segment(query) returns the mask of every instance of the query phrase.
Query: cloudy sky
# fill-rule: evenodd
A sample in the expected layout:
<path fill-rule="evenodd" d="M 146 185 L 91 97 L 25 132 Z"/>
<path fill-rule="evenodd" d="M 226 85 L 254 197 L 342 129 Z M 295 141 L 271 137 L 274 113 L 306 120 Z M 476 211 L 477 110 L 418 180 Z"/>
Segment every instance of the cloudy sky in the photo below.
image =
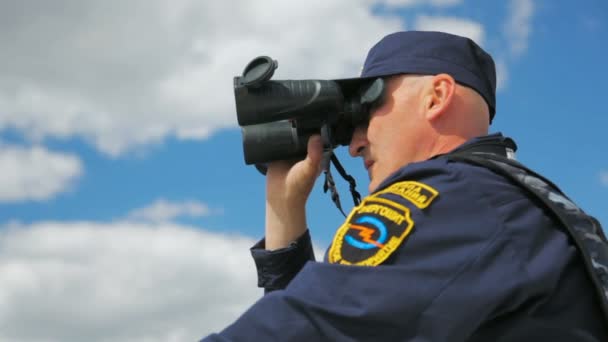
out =
<path fill-rule="evenodd" d="M 608 144 L 605 131 L 608 121 L 604 102 L 608 89 L 607 77 L 608 5 L 604 0 L 566 1 L 509 0 L 311 0 L 307 1 L 253 0 L 224 1 L 164 0 L 97 1 L 59 0 L 52 1 L 0 0 L 0 288 L 0 341 L 191 341 L 224 327 L 261 295 L 247 249 L 262 235 L 264 223 L 264 178 L 243 162 L 241 135 L 236 122 L 232 80 L 254 56 L 268 55 L 280 61 L 275 79 L 352 77 L 358 75 L 368 48 L 386 34 L 403 29 L 440 30 L 472 37 L 496 58 L 499 76 L 497 115 L 492 129 L 513 137 L 519 143 L 519 159 L 552 179 L 583 208 L 608 226 Z M 324 250 L 343 218 L 317 183 L 309 204 L 309 224 L 318 250 Z M 360 161 L 349 160 L 344 151 L 337 151 L 345 166 L 358 180 L 361 192 L 368 188 Z M 345 206 L 350 207 L 346 185 L 339 184 Z"/>

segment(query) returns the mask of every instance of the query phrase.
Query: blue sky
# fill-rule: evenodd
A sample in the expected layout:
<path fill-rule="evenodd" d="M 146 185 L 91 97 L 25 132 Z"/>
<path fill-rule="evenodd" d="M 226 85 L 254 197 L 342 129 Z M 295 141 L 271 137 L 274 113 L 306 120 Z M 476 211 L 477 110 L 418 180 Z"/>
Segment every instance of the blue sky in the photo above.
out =
<path fill-rule="evenodd" d="M 312 2 L 297 5 L 268 0 L 274 14 L 255 7 L 252 1 L 238 1 L 236 7 L 184 0 L 173 2 L 156 0 L 144 8 L 132 1 L 122 8 L 98 0 L 77 5 L 63 0 L 48 8 L 26 1 L 0 4 L 0 42 L 4 47 L 0 72 L 0 148 L 0 277 L 8 283 L 2 292 L 61 303 L 69 287 L 51 274 L 37 272 L 36 251 L 62 269 L 73 266 L 74 245 L 99 257 L 102 246 L 122 246 L 151 262 L 165 261 L 147 253 L 168 248 L 176 269 L 203 257 L 173 259 L 186 249 L 184 236 L 196 232 L 191 241 L 201 241 L 200 253 L 215 252 L 208 269 L 198 264 L 200 287 L 217 286 L 216 276 L 224 277 L 248 295 L 233 301 L 234 309 L 207 326 L 194 322 L 169 336 L 180 342 L 224 326 L 257 297 L 247 246 L 264 233 L 264 179 L 254 168 L 244 165 L 232 94 L 232 80 L 252 57 L 265 54 L 280 60 L 275 78 L 337 78 L 357 75 L 368 48 L 383 35 L 401 29 L 445 30 L 473 37 L 494 56 L 499 66 L 500 88 L 497 97 L 497 113 L 492 129 L 514 138 L 519 146 L 518 159 L 551 179 L 582 208 L 608 226 L 608 145 L 605 132 L 608 116 L 603 105 L 608 89 L 607 77 L 608 5 L 604 0 L 554 1 L 409 0 Z M 326 247 L 343 218 L 321 188 L 320 178 L 308 204 L 308 222 L 318 248 Z M 58 340 L 78 339 L 66 333 L 74 327 L 51 329 L 50 318 L 21 311 L 0 311 L 0 327 L 11 322 L 31 322 Z M 367 193 L 367 177 L 360 160 L 351 160 L 343 148 L 337 152 L 346 169 L 357 178 L 359 191 Z M 111 336 L 121 341 L 151 335 L 163 341 L 170 335 L 152 334 L 143 327 Z M 85 275 L 71 274 L 82 286 L 77 293 L 105 293 Z M 207 297 L 206 308 L 189 307 L 194 316 L 207 321 L 216 308 Z M 104 339 L 100 323 L 93 317 L 81 332 Z M 31 340 L 33 334 L 14 328 L 0 339 Z M 242 271 L 218 275 L 216 266 L 226 262 L 242 265 Z M 345 183 L 338 179 L 343 206 L 353 206 Z M 130 256 L 124 251 L 125 259 L 116 259 L 115 269 L 128 268 Z M 167 312 L 171 302 L 158 303 L 159 316 Z M 120 291 L 130 280 L 109 284 Z M 56 280 L 55 293 L 41 285 Z M 129 303 L 135 313 L 145 300 Z M 14 305 L 15 301 L 0 299 L 0 304 Z M 174 274 L 173 282 L 184 283 Z M 143 318 L 133 313 L 132 320 Z"/>

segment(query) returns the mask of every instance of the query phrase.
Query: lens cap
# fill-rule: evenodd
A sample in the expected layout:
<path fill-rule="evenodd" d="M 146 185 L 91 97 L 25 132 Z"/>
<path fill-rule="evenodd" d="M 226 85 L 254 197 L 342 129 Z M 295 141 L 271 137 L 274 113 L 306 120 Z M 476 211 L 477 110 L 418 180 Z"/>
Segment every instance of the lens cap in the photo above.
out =
<path fill-rule="evenodd" d="M 273 75 L 275 70 L 278 66 L 278 62 L 267 56 L 261 56 L 254 59 L 245 67 L 241 81 L 244 86 L 253 87 L 259 86 L 263 82 L 270 80 Z"/>

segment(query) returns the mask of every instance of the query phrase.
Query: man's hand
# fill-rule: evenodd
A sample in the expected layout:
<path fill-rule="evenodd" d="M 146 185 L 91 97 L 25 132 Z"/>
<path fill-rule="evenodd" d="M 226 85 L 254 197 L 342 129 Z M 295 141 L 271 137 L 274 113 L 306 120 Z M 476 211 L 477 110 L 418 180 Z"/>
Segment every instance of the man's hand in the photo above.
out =
<path fill-rule="evenodd" d="M 266 250 L 273 250 L 286 247 L 304 233 L 307 229 L 305 211 L 305 206 L 316 179 L 321 173 L 322 146 L 321 137 L 318 135 L 314 135 L 309 138 L 307 149 L 307 157 L 303 160 L 297 162 L 285 161 L 269 162 L 266 177 L 267 184 L 266 189 Z"/>

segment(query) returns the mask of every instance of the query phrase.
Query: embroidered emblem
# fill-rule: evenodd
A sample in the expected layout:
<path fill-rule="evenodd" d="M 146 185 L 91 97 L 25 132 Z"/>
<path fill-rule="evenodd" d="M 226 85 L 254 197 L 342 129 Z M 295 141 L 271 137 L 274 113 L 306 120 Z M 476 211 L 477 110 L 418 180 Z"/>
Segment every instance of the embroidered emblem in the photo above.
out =
<path fill-rule="evenodd" d="M 381 264 L 396 250 L 410 232 L 414 224 L 410 216 L 409 208 L 384 198 L 370 197 L 364 200 L 349 216 L 345 222 L 337 231 L 328 255 L 328 262 L 333 263 L 366 266 L 375 266 Z"/>
<path fill-rule="evenodd" d="M 388 193 L 399 196 L 411 202 L 417 207 L 421 209 L 427 208 L 439 194 L 437 190 L 425 184 L 414 181 L 403 181 L 394 184 L 374 195 L 375 196 Z"/>

